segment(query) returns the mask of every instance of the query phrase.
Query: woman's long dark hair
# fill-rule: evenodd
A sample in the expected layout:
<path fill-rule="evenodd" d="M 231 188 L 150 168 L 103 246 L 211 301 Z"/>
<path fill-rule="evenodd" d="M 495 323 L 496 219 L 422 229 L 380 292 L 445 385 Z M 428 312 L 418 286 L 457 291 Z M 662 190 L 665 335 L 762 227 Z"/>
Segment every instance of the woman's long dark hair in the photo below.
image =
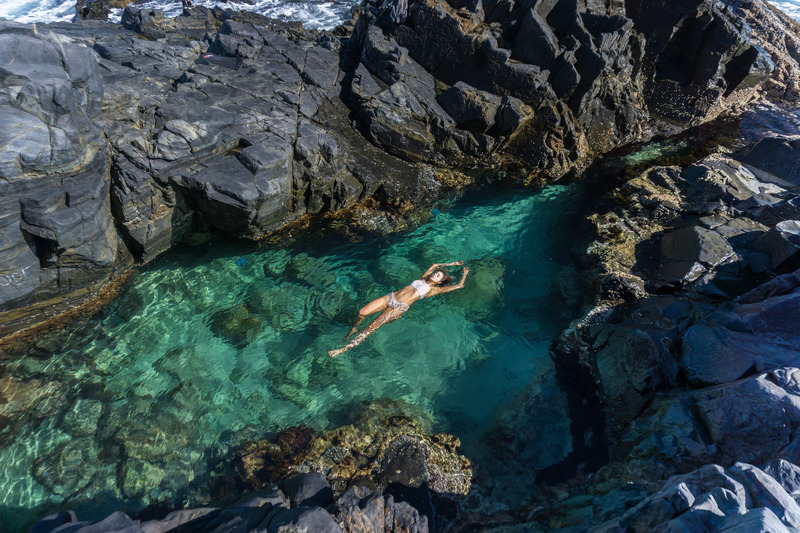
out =
<path fill-rule="evenodd" d="M 436 272 L 440 271 L 444 274 L 444 278 L 442 280 L 437 286 L 445 286 L 449 285 L 453 283 L 453 278 L 444 272 L 446 271 L 440 269 L 436 269 L 429 275 L 422 278 L 427 284 L 430 280 L 430 279 Z"/>

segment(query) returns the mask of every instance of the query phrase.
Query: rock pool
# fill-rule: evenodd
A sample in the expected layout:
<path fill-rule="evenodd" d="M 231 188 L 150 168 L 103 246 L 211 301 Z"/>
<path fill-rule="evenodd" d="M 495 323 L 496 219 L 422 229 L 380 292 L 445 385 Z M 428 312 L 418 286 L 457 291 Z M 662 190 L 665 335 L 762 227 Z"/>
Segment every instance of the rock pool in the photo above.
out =
<path fill-rule="evenodd" d="M 345 423 L 354 405 L 381 398 L 400 399 L 426 412 L 435 430 L 460 436 L 465 454 L 479 462 L 489 452 L 482 442 L 487 433 L 513 418 L 520 395 L 541 408 L 540 421 L 547 429 L 536 450 L 537 470 L 562 460 L 572 447 L 565 397 L 555 382 L 549 344 L 580 308 L 582 293 L 573 249 L 586 187 L 553 185 L 536 192 L 511 190 L 490 195 L 478 190 L 441 205 L 415 229 L 403 234 L 368 237 L 355 243 L 337 239 L 309 240 L 278 248 L 266 244 L 216 243 L 175 250 L 137 273 L 130 287 L 100 315 L 57 336 L 57 347 L 40 342 L 23 356 L 7 362 L 2 377 L 4 427 L 0 460 L 0 503 L 3 522 L 21 525 L 58 507 L 87 508 L 82 518 L 121 508 L 131 512 L 151 504 L 197 504 L 209 496 L 206 487 L 215 475 L 213 462 L 242 441 L 300 424 L 323 430 Z M 379 330 L 370 340 L 336 360 L 326 351 L 339 345 L 358 306 L 414 279 L 433 262 L 463 259 L 472 270 L 464 290 L 417 303 L 402 319 Z"/>

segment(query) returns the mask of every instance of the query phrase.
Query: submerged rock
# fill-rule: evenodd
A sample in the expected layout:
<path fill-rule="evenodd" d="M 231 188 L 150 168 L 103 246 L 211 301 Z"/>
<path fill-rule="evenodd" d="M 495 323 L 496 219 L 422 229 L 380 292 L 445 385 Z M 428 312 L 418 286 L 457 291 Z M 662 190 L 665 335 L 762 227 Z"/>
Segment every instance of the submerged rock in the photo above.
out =
<path fill-rule="evenodd" d="M 278 434 L 275 440 L 263 440 L 244 446 L 239 454 L 241 479 L 255 489 L 294 472 L 312 471 L 322 473 L 337 492 L 359 480 L 367 480 L 384 489 L 394 483 L 413 488 L 425 487 L 435 493 L 454 496 L 467 494 L 471 478 L 471 466 L 468 460 L 457 452 L 460 440 L 448 435 L 427 435 L 418 420 L 404 414 L 403 406 L 384 405 L 378 401 L 366 407 L 354 424 L 319 434 L 300 428 L 291 428 Z"/>

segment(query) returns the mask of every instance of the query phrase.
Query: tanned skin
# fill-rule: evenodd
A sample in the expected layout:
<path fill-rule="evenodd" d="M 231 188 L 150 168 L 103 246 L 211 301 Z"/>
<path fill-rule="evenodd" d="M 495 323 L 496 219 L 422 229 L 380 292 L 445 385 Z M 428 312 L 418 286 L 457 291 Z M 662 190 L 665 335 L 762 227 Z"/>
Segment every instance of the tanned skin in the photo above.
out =
<path fill-rule="evenodd" d="M 355 323 L 348 335 L 344 337 L 344 342 L 357 333 L 360 325 L 366 317 L 376 313 L 380 313 L 368 326 L 343 348 L 332 350 L 328 352 L 331 357 L 336 357 L 358 345 L 384 324 L 388 324 L 401 317 L 405 311 L 389 306 L 389 295 L 385 295 L 368 303 L 359 310 Z M 430 298 L 434 296 L 462 289 L 469 271 L 469 267 L 463 267 L 461 280 L 457 284 L 444 286 L 439 286 L 446 278 L 445 274 L 438 268 L 450 266 L 463 266 L 463 260 L 450 263 L 434 263 L 424 272 L 420 279 L 426 283 L 430 288 L 425 298 Z M 419 292 L 413 286 L 409 285 L 393 293 L 396 302 L 410 306 L 420 299 Z"/>

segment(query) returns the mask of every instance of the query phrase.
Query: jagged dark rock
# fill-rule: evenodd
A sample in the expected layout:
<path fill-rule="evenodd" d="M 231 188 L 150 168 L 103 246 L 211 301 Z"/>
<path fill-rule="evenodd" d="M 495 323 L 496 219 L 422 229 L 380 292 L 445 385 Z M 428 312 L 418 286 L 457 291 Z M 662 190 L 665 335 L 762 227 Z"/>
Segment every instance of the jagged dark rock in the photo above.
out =
<path fill-rule="evenodd" d="M 605 214 L 593 216 L 600 239 L 589 248 L 599 262 L 601 279 L 643 279 L 644 292 L 600 289 L 601 305 L 561 339 L 594 376 L 604 403 L 612 446 L 610 463 L 599 471 L 579 497 L 570 498 L 538 513 L 539 521 L 555 527 L 592 527 L 602 531 L 681 529 L 737 530 L 740 526 L 792 531 L 798 518 L 793 481 L 798 457 L 794 428 L 798 426 L 796 328 L 799 274 L 794 245 L 796 220 L 779 217 L 794 211 L 764 208 L 795 202 L 795 185 L 780 176 L 790 175 L 795 155 L 792 149 L 763 150 L 750 146 L 734 154 L 712 154 L 680 171 L 673 168 L 651 169 L 610 193 Z M 758 169 L 768 161 L 763 155 L 743 163 L 751 153 L 774 153 L 769 163 L 774 172 Z M 786 139 L 776 139 L 761 146 L 783 147 Z M 671 292 L 670 296 L 648 296 L 645 291 Z M 665 275 L 684 264 L 679 276 Z"/>

